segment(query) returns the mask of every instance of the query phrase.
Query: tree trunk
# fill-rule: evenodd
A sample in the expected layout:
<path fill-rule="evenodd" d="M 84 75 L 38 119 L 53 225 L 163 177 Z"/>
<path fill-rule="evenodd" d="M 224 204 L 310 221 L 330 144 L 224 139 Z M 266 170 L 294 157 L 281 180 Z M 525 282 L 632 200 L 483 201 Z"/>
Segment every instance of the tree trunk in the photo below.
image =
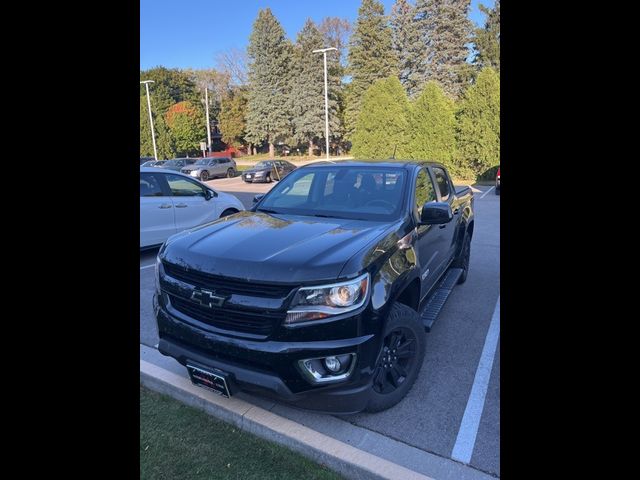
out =
<path fill-rule="evenodd" d="M 271 142 L 269 142 L 269 158 L 274 158 L 275 154 L 275 147 L 273 143 Z"/>
<path fill-rule="evenodd" d="M 310 139 L 309 142 L 309 147 L 308 156 L 310 159 L 313 155 L 313 152 L 314 148 L 313 139 Z"/>

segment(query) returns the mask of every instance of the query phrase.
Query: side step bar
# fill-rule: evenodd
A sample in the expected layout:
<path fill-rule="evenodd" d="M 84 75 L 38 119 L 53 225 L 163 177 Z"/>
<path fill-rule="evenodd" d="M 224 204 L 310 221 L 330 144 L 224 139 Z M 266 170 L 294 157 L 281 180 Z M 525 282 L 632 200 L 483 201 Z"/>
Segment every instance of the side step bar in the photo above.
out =
<path fill-rule="evenodd" d="M 440 312 L 462 273 L 463 273 L 463 268 L 450 268 L 431 295 L 426 304 L 421 315 L 421 319 L 427 332 L 430 331 Z"/>

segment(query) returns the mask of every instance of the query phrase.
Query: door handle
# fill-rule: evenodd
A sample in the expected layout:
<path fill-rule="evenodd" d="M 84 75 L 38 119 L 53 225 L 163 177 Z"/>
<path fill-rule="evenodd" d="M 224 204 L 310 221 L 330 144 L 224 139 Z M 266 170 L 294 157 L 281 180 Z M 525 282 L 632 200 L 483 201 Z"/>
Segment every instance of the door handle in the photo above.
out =
<path fill-rule="evenodd" d="M 158 207 L 158 208 L 162 209 L 171 208 L 171 205 L 169 204 L 163 204 Z"/>
<path fill-rule="evenodd" d="M 175 205 L 177 209 L 178 208 L 185 208 L 189 205 L 183 203 Z"/>

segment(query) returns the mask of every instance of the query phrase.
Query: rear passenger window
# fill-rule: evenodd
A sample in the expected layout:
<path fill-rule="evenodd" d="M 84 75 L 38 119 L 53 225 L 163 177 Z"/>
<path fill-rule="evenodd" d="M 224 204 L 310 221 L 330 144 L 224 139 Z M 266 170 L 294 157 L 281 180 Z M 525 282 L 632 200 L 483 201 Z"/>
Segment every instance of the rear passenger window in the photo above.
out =
<path fill-rule="evenodd" d="M 436 180 L 437 186 L 439 190 L 442 202 L 448 199 L 451 192 L 451 186 L 448 178 L 446 174 L 442 168 L 434 167 L 433 170 Z"/>

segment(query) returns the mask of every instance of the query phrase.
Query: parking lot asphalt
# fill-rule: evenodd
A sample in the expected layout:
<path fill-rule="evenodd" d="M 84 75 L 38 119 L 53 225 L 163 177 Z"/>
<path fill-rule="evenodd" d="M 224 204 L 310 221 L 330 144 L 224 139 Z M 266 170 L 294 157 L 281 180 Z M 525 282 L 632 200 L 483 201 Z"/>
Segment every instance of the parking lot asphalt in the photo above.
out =
<path fill-rule="evenodd" d="M 499 346 L 489 345 L 488 335 L 497 302 L 499 310 L 500 272 L 500 197 L 488 186 L 474 187 L 476 219 L 469 275 L 465 283 L 455 288 L 427 338 L 427 349 L 420 375 L 406 398 L 394 407 L 384 412 L 336 417 L 330 423 L 325 416 L 306 412 L 302 415 L 295 410 L 264 399 L 243 395 L 247 399 L 306 425 L 337 437 L 344 434 L 342 425 L 347 422 L 360 428 L 446 459 L 451 459 L 454 450 L 470 439 L 469 458 L 463 462 L 480 471 L 495 476 L 500 476 L 500 357 Z M 152 266 L 158 250 L 151 250 L 140 254 L 141 303 L 140 308 L 140 344 L 154 348 L 158 341 L 157 331 L 151 305 L 154 283 Z M 267 192 L 274 184 L 245 184 L 239 177 L 231 179 L 220 179 L 207 182 L 212 188 L 235 194 L 247 208 L 251 206 L 254 194 Z M 482 356 L 488 377 L 483 386 L 479 364 Z M 175 370 L 186 376 L 186 371 L 175 361 Z M 469 421 L 477 409 L 478 422 Z"/>

